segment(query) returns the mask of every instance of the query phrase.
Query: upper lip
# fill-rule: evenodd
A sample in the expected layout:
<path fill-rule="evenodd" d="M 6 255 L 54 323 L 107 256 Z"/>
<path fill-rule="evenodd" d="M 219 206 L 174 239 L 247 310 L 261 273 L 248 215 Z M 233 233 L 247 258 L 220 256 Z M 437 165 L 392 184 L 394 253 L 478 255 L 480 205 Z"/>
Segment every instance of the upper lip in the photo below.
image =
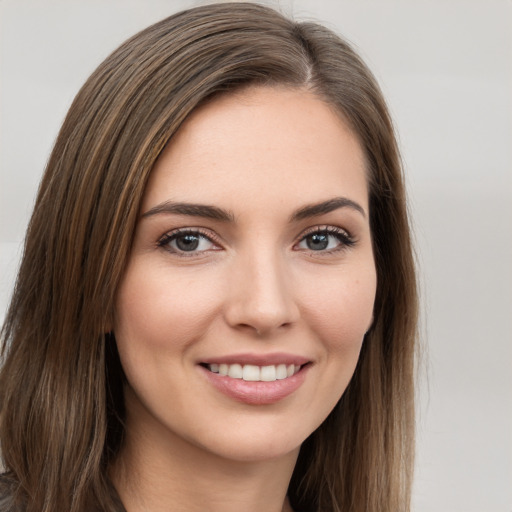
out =
<path fill-rule="evenodd" d="M 266 366 L 284 364 L 288 365 L 293 364 L 299 366 L 309 363 L 311 359 L 300 355 L 285 353 L 270 353 L 266 354 L 244 353 L 232 354 L 207 358 L 201 361 L 202 364 L 234 364 L 262 366 Z"/>

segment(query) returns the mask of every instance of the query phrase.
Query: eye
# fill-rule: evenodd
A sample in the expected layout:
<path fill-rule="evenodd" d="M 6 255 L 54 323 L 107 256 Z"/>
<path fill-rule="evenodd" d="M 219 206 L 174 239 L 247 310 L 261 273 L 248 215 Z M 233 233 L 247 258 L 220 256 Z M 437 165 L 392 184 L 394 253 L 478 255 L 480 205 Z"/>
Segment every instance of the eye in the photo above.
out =
<path fill-rule="evenodd" d="M 158 241 L 158 246 L 163 248 L 169 252 L 185 256 L 186 255 L 193 255 L 212 250 L 218 250 L 218 245 L 214 243 L 210 237 L 197 230 L 188 229 L 184 230 L 178 230 L 165 235 Z"/>
<path fill-rule="evenodd" d="M 298 249 L 303 249 L 315 252 L 335 252 L 354 245 L 355 241 L 347 231 L 334 227 L 322 227 L 320 228 L 316 228 L 303 236 L 297 245 Z"/>

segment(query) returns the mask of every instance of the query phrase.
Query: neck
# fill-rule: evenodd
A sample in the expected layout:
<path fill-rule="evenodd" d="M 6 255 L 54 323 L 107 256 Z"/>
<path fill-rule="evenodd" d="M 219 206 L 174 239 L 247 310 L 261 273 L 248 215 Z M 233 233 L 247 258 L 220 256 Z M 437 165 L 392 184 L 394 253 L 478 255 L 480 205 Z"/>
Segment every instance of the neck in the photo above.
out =
<path fill-rule="evenodd" d="M 171 509 L 186 512 L 233 512 L 242 510 L 246 512 L 292 512 L 286 496 L 288 486 L 298 454 L 298 450 L 270 460 L 248 461 L 231 460 L 205 450 L 168 431 L 160 432 L 147 428 L 148 424 L 141 426 L 141 422 L 131 422 L 127 417 L 125 442 L 111 471 L 111 477 L 127 512 L 166 512 Z"/>

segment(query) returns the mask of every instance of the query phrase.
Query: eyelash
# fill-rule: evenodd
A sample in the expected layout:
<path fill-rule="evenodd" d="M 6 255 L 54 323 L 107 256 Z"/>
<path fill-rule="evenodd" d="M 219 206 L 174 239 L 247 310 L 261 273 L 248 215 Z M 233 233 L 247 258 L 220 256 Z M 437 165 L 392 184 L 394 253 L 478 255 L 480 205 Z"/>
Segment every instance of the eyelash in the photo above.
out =
<path fill-rule="evenodd" d="M 352 247 L 356 244 L 356 240 L 350 233 L 343 229 L 332 226 L 317 226 L 305 232 L 301 237 L 298 243 L 293 246 L 295 246 L 303 242 L 309 237 L 313 235 L 330 235 L 337 239 L 339 243 L 336 247 L 326 250 L 316 251 L 309 249 L 310 253 L 316 256 L 321 256 L 328 255 L 340 252 Z"/>
<path fill-rule="evenodd" d="M 310 253 L 319 256 L 328 255 L 342 251 L 354 246 L 356 241 L 346 230 L 332 226 L 317 226 L 303 233 L 298 241 L 294 244 L 294 248 L 303 242 L 309 237 L 315 235 L 327 235 L 335 237 L 339 243 L 336 247 L 326 250 L 319 250 L 305 249 Z M 157 246 L 167 251 L 180 257 L 195 257 L 211 249 L 195 252 L 197 251 L 186 251 L 170 247 L 171 243 L 181 237 L 189 235 L 205 240 L 217 246 L 220 244 L 212 234 L 199 228 L 187 228 L 185 229 L 178 229 L 164 235 L 157 241 Z"/>
<path fill-rule="evenodd" d="M 214 236 L 210 232 L 206 232 L 200 228 L 186 228 L 184 229 L 178 229 L 166 234 L 159 239 L 157 245 L 167 251 L 180 257 L 193 257 L 207 251 L 187 251 L 171 248 L 169 244 L 181 237 L 188 235 L 194 236 L 200 239 L 206 240 L 212 244 L 219 245 Z"/>

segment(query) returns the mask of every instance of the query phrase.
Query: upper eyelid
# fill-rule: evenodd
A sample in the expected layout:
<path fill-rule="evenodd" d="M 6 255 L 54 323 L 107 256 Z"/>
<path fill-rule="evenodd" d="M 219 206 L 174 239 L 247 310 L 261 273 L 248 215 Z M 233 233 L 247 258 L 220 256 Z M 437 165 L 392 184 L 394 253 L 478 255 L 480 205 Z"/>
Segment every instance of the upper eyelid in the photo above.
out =
<path fill-rule="evenodd" d="M 186 227 L 182 227 L 169 230 L 164 233 L 161 237 L 162 239 L 166 237 L 171 237 L 175 235 L 182 234 L 188 234 L 192 233 L 194 234 L 198 234 L 207 238 L 214 239 L 219 237 L 209 229 L 201 227 L 194 226 L 190 227 Z"/>
<path fill-rule="evenodd" d="M 304 229 L 294 240 L 292 246 L 292 251 L 310 235 L 325 233 L 338 239 L 339 245 L 336 249 L 332 249 L 324 251 L 315 251 L 319 257 L 322 253 L 326 257 L 335 253 L 341 250 L 350 248 L 358 243 L 358 238 L 353 235 L 352 231 L 344 227 L 332 224 L 318 224 Z"/>
<path fill-rule="evenodd" d="M 157 245 L 160 246 L 170 241 L 174 237 L 181 234 L 197 234 L 205 238 L 215 245 L 222 245 L 220 237 L 211 231 L 204 228 L 196 227 L 186 227 L 182 228 L 178 228 L 165 232 L 162 236 L 157 239 Z"/>
<path fill-rule="evenodd" d="M 346 251 L 358 244 L 358 240 L 345 229 L 337 226 L 325 226 L 321 227 L 317 226 L 306 230 L 294 244 L 294 248 L 300 245 L 306 240 L 308 236 L 318 233 L 325 233 L 337 239 L 338 243 L 337 246 L 329 249 L 321 250 L 316 251 L 308 248 L 302 248 L 301 250 L 309 254 L 318 258 L 325 258 L 332 257 L 338 254 L 342 254 Z"/>
<path fill-rule="evenodd" d="M 338 226 L 332 225 L 323 224 L 325 225 L 319 225 L 310 227 L 306 229 L 299 235 L 298 240 L 302 240 L 306 236 L 313 233 L 322 232 L 333 232 L 337 233 L 344 234 L 349 238 L 353 238 L 352 232 L 347 229 Z"/>
<path fill-rule="evenodd" d="M 212 243 L 219 246 L 225 245 L 225 243 L 220 236 L 213 231 L 211 229 L 197 226 L 187 226 L 173 229 L 163 234 L 157 241 L 158 246 L 169 241 L 171 238 L 180 234 L 197 234 L 207 239 Z M 302 241 L 306 237 L 311 234 L 324 232 L 339 233 L 344 235 L 349 239 L 355 241 L 354 237 L 348 229 L 333 225 L 325 224 L 308 227 L 303 230 L 298 236 L 294 238 L 293 246 Z"/>

